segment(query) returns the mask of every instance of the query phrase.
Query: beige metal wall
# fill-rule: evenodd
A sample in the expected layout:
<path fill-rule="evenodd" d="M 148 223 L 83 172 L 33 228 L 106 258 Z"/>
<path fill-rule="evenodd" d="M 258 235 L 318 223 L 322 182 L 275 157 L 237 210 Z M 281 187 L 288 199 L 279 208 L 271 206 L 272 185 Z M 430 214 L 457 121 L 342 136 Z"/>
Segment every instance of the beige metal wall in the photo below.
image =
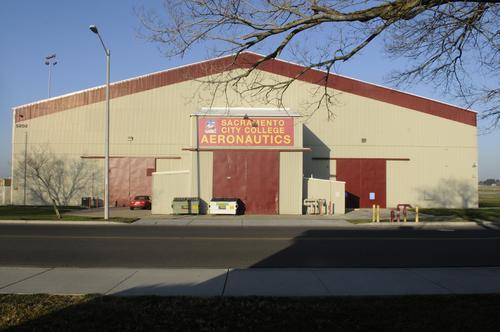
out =
<path fill-rule="evenodd" d="M 10 186 L 6 186 L 0 185 L 0 205 L 9 205 L 11 202 L 11 188 Z"/>
<path fill-rule="evenodd" d="M 313 157 L 326 158 L 409 158 L 410 161 L 387 161 L 387 205 L 392 206 L 400 202 L 423 205 L 477 206 L 477 143 L 475 127 L 382 102 L 346 93 L 336 93 L 335 118 L 329 121 L 325 110 L 321 109 L 314 112 L 314 101 L 317 97 L 310 94 L 322 90 L 309 83 L 295 82 L 288 90 L 283 99 L 284 106 L 305 115 L 302 119 L 296 119 L 296 146 L 300 147 L 302 142 L 299 138 L 303 121 L 304 125 L 303 137 L 304 147 L 310 147 L 312 151 L 304 154 L 303 173 L 305 177 L 312 175 L 317 178 L 335 179 L 335 161 L 314 160 Z M 192 124 L 188 115 L 199 111 L 203 106 L 274 107 L 261 98 L 246 99 L 229 90 L 229 96 L 219 95 L 212 98 L 210 89 L 200 88 L 201 81 L 188 81 L 117 98 L 111 100 L 111 155 L 181 157 L 181 160 L 157 160 L 157 171 L 183 169 L 193 169 L 193 153 L 181 149 L 194 146 Z M 15 128 L 13 146 L 14 166 L 22 158 L 24 150 L 24 131 L 28 132 L 28 149 L 44 144 L 56 153 L 73 158 L 78 158 L 83 155 L 103 155 L 103 126 L 104 104 L 102 102 L 47 115 L 24 122 L 29 128 Z M 14 176 L 13 191 L 14 203 L 19 204 L 22 197 L 19 180 Z M 200 188 L 208 188 L 211 184 L 211 176 L 208 172 L 206 177 L 200 178 Z M 261 72 L 261 77 L 273 80 L 280 77 Z M 439 201 L 435 197 L 446 197 L 446 201 Z M 133 136 L 134 140 L 130 143 L 127 136 Z M 367 143 L 361 143 L 361 138 L 367 138 Z M 465 189 L 469 194 L 462 198 Z"/>
<path fill-rule="evenodd" d="M 153 173 L 153 183 L 152 187 L 153 195 L 152 214 L 172 214 L 172 209 L 171 204 L 174 197 L 191 197 L 190 186 L 185 184 L 190 182 L 190 172 L 186 170 L 184 171 L 160 172 Z"/>
<path fill-rule="evenodd" d="M 280 163 L 279 196 L 279 214 L 302 214 L 302 172 L 303 168 L 302 161 L 302 152 L 280 152 Z"/>
<path fill-rule="evenodd" d="M 335 121 L 328 123 L 325 115 L 315 116 L 306 124 L 304 142 L 304 146 L 312 147 L 312 152 L 305 161 L 305 175 L 311 173 L 320 178 L 335 178 L 335 160 L 312 160 L 313 157 L 362 158 L 408 158 L 410 161 L 387 161 L 387 207 L 395 206 L 399 203 L 406 203 L 423 206 L 477 207 L 477 145 L 476 128 L 472 126 L 377 101 L 344 93 L 337 96 L 339 105 Z M 362 138 L 366 138 L 366 143 L 362 143 Z"/>
<path fill-rule="evenodd" d="M 206 213 L 208 208 L 208 204 L 212 198 L 212 194 L 213 164 L 213 152 L 207 151 L 203 151 L 198 154 L 195 152 L 191 152 L 193 156 L 192 160 L 193 160 L 192 166 L 191 190 L 192 196 L 198 196 L 201 198 L 200 207 L 200 213 Z M 198 155 L 199 157 L 199 168 L 196 160 Z M 199 177 L 196 170 L 199 169 Z M 199 188 L 197 185 L 199 179 Z"/>
<path fill-rule="evenodd" d="M 327 204 L 333 203 L 334 215 L 345 214 L 345 182 L 339 181 L 329 180 L 310 178 L 304 178 L 304 187 L 306 198 L 311 199 L 325 199 L 327 202 Z"/>

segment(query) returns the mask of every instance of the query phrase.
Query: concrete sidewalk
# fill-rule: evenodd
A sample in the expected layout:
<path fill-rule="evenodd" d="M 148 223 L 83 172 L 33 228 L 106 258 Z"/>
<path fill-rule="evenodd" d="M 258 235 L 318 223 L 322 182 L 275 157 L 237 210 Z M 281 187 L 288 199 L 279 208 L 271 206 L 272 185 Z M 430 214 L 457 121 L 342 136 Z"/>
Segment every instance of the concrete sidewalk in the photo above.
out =
<path fill-rule="evenodd" d="M 500 267 L 460 268 L 340 268 L 318 269 L 139 269 L 117 268 L 48 268 L 26 267 L 0 267 L 0 293 L 32 294 L 37 293 L 64 294 L 83 294 L 94 293 L 124 296 L 149 295 L 172 296 L 357 296 L 392 295 L 458 294 L 500 293 Z"/>
<path fill-rule="evenodd" d="M 368 223 L 354 224 L 342 219 L 285 218 L 275 218 L 263 216 L 257 218 L 227 217 L 213 216 L 210 218 L 200 218 L 189 216 L 184 217 L 161 219 L 142 219 L 130 224 L 118 222 L 92 221 L 66 221 L 44 220 L 0 220 L 0 224 L 27 224 L 50 225 L 101 225 L 129 227 L 142 226 L 166 226 L 209 227 L 298 227 L 303 228 L 358 229 L 370 230 L 383 229 L 412 229 L 416 230 L 429 229 L 485 229 L 500 230 L 500 222 L 491 222 L 487 221 L 481 222 L 455 221 L 457 222 L 443 221 L 437 221 L 414 223 L 416 222 L 398 223 Z"/>
<path fill-rule="evenodd" d="M 457 222 L 443 221 L 419 222 L 421 223 L 410 222 L 390 223 L 386 222 L 382 223 L 366 223 L 354 224 L 342 219 L 285 218 L 275 218 L 263 216 L 257 218 L 227 217 L 213 216 L 209 218 L 201 218 L 189 216 L 164 219 L 142 219 L 130 224 L 118 222 L 92 221 L 67 221 L 45 220 L 0 220 L 0 224 L 28 224 L 51 225 L 101 225 L 131 227 L 138 226 L 160 226 L 217 227 L 289 227 L 312 228 L 368 229 L 413 229 L 417 230 L 422 229 L 437 229 L 441 228 L 458 229 L 472 228 L 479 229 L 487 229 L 500 230 L 500 222 L 491 222 L 487 221 L 481 222 L 455 221 Z"/>

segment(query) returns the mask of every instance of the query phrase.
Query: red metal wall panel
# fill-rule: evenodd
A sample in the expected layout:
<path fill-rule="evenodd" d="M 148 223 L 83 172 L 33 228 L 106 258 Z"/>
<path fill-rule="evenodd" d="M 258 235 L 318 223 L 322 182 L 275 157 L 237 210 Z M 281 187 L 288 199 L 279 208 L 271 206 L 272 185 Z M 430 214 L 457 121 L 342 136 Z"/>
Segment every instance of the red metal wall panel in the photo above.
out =
<path fill-rule="evenodd" d="M 109 176 L 110 200 L 110 205 L 123 207 L 128 205 L 129 198 L 139 195 L 151 195 L 152 191 L 152 177 L 148 175 L 148 169 L 155 169 L 155 158 L 125 158 L 110 158 L 110 172 Z"/>
<path fill-rule="evenodd" d="M 279 195 L 279 152 L 275 151 L 253 150 L 218 150 L 213 152 L 213 197 L 229 197 L 240 198 L 245 205 L 245 214 L 277 214 L 279 205 L 278 199 Z"/>
<path fill-rule="evenodd" d="M 447 104 L 349 78 L 331 74 L 327 84 L 330 88 L 389 103 L 466 124 L 476 127 L 476 113 L 468 110 Z M 218 73 L 236 68 L 248 68 L 263 58 L 260 54 L 248 53 L 241 53 L 235 60 L 233 56 L 223 57 L 195 64 L 114 83 L 110 87 L 111 99 L 151 89 Z M 105 88 L 101 87 L 22 106 L 16 108 L 16 122 L 18 122 L 64 110 L 102 101 L 105 99 Z M 283 76 L 296 78 L 299 73 L 303 73 L 296 79 L 315 84 L 323 84 L 326 75 L 323 71 L 313 70 L 303 72 L 304 68 L 299 65 L 275 59 L 271 59 L 260 64 L 258 69 Z"/>
<path fill-rule="evenodd" d="M 346 208 L 368 208 L 375 204 L 380 205 L 381 209 L 386 207 L 386 160 L 380 159 L 342 159 L 336 161 L 336 172 L 337 180 L 346 182 L 345 188 L 346 192 Z M 370 201 L 370 193 L 375 193 L 375 199 Z"/>

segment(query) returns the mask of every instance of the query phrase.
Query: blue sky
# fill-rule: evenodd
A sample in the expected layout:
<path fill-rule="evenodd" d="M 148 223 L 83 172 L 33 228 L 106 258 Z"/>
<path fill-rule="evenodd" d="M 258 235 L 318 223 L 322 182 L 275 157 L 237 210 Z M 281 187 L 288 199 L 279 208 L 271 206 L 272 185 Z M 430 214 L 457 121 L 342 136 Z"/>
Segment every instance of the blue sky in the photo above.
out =
<path fill-rule="evenodd" d="M 89 24 L 97 24 L 105 42 L 112 52 L 111 80 L 115 81 L 149 73 L 188 63 L 205 59 L 208 52 L 202 50 L 193 52 L 183 59 L 170 60 L 162 57 L 156 45 L 147 42 L 137 37 L 136 29 L 140 26 L 133 12 L 133 7 L 139 4 L 138 0 L 97 0 L 75 1 L 48 0 L 44 1 L 3 0 L 0 12 L 0 40 L 2 47 L 0 54 L 0 138 L 3 144 L 0 145 L 0 177 L 10 177 L 11 137 L 11 107 L 46 98 L 48 72 L 43 58 L 52 53 L 56 53 L 58 63 L 53 70 L 52 81 L 52 95 L 55 96 L 103 84 L 105 80 L 105 62 L 104 53 L 98 39 L 88 29 Z M 374 83 L 386 85 L 384 79 L 391 70 L 395 62 L 386 58 L 379 43 L 370 46 L 360 57 L 338 68 L 341 74 Z M 479 129 L 479 179 L 500 178 L 500 128 L 488 134 Z M 418 85 L 404 89 L 409 92 L 455 104 L 461 103 L 429 86 Z M 400 60 L 395 63 L 405 65 Z M 480 128 L 487 124 L 480 123 Z"/>

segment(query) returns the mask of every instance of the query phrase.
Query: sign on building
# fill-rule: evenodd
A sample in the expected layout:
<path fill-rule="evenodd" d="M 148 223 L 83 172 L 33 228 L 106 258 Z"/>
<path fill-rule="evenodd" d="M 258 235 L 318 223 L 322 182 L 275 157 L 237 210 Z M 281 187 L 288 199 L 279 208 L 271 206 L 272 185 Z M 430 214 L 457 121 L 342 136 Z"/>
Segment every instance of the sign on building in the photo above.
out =
<path fill-rule="evenodd" d="M 294 146 L 294 131 L 293 118 L 279 118 L 275 117 L 243 119 L 245 118 L 220 117 L 203 117 L 198 119 L 198 142 L 200 146 Z"/>

